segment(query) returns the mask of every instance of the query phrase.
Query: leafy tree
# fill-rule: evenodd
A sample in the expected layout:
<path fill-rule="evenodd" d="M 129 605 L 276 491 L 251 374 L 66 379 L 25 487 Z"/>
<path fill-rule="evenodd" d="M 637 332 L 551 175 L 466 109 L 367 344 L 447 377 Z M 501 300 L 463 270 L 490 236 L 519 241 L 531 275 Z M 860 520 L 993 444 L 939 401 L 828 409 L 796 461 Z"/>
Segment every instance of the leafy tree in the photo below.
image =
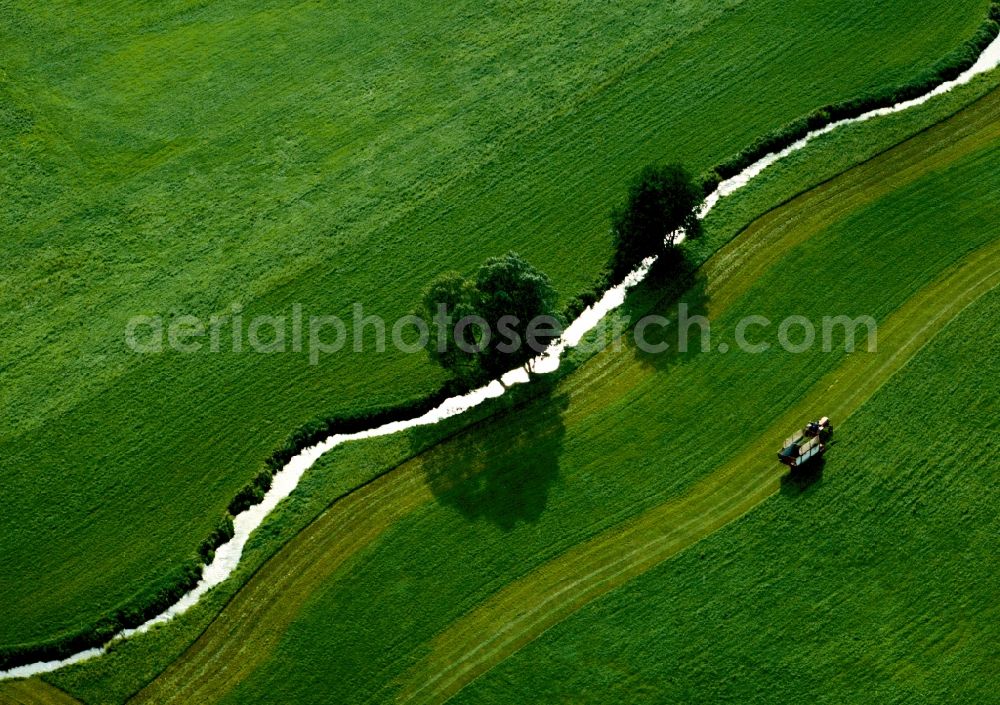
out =
<path fill-rule="evenodd" d="M 699 230 L 696 210 L 703 198 L 703 190 L 682 166 L 675 164 L 662 166 L 646 166 L 629 188 L 626 202 L 612 210 L 612 227 L 615 249 L 612 270 L 616 278 L 621 278 L 648 256 L 661 253 L 673 246 L 677 231 L 683 227 L 691 236 Z"/>
<path fill-rule="evenodd" d="M 458 379 L 468 382 L 478 381 L 485 376 L 497 376 L 529 361 L 561 333 L 555 307 L 557 295 L 547 276 L 533 267 L 514 251 L 488 260 L 479 269 L 473 282 L 456 273 L 444 274 L 434 281 L 424 294 L 424 310 L 431 323 L 430 356 Z"/>
<path fill-rule="evenodd" d="M 458 379 L 467 383 L 475 381 L 480 375 L 478 344 L 474 327 L 466 326 L 457 340 L 455 334 L 457 324 L 460 320 L 477 314 L 475 306 L 476 295 L 473 284 L 456 272 L 448 272 L 439 276 L 425 291 L 423 303 L 431 334 L 428 347 L 431 358 Z"/>
<path fill-rule="evenodd" d="M 476 279 L 477 308 L 480 316 L 487 321 L 493 332 L 491 339 L 483 347 L 481 354 L 481 366 L 490 374 L 500 374 L 520 365 L 524 365 L 560 334 L 559 321 L 556 312 L 557 294 L 546 275 L 535 268 L 514 251 L 488 259 L 478 271 Z"/>

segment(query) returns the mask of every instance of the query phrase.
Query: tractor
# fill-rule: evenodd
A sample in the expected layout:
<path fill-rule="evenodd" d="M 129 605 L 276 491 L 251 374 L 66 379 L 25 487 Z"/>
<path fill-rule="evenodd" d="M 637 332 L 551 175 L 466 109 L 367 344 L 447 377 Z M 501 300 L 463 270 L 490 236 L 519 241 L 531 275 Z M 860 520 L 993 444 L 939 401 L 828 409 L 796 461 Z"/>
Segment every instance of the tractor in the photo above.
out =
<path fill-rule="evenodd" d="M 809 422 L 804 428 L 786 439 L 778 455 L 779 461 L 789 467 L 796 468 L 821 455 L 826 451 L 827 445 L 833 433 L 833 428 L 828 417 L 823 416 L 819 421 Z"/>

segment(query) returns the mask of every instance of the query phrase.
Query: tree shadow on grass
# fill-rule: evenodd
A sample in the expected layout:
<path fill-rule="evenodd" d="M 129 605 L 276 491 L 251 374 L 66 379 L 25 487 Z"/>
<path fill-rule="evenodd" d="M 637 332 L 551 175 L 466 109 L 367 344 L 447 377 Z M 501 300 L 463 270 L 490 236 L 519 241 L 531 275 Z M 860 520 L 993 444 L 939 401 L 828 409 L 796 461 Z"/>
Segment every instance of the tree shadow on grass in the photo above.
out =
<path fill-rule="evenodd" d="M 820 456 L 813 459 L 801 467 L 791 468 L 788 473 L 782 476 L 780 482 L 780 491 L 783 496 L 793 498 L 800 496 L 816 488 L 822 483 L 823 473 L 826 461 L 824 456 Z"/>
<path fill-rule="evenodd" d="M 497 413 L 428 450 L 421 458 L 427 483 L 439 503 L 454 508 L 469 520 L 486 519 L 507 532 L 523 522 L 531 523 L 539 519 L 547 504 L 549 489 L 558 476 L 565 428 L 562 417 L 570 401 L 565 394 L 554 395 L 551 385 L 541 378 L 531 381 L 548 389 L 537 390 L 528 401 L 518 402 L 512 392 L 493 402 L 499 407 Z"/>
<path fill-rule="evenodd" d="M 686 362 L 702 352 L 702 344 L 711 344 L 710 333 L 705 334 L 696 317 L 702 317 L 707 321 L 708 305 L 707 280 L 702 270 L 686 259 L 681 250 L 663 255 L 653 266 L 646 278 L 631 291 L 623 307 L 631 322 L 631 347 L 637 362 L 660 371 L 680 362 Z M 685 325 L 686 341 L 680 338 L 679 317 L 682 306 L 689 325 Z M 663 319 L 670 321 L 664 325 Z"/>

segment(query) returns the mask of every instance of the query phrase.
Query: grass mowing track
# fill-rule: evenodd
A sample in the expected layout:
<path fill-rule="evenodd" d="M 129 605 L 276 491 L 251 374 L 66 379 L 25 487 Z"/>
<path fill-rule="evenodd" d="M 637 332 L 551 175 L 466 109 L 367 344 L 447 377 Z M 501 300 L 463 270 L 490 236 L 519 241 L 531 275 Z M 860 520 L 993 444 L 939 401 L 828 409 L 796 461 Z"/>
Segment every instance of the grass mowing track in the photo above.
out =
<path fill-rule="evenodd" d="M 900 158 L 900 154 L 906 152 L 908 147 L 912 152 L 909 159 L 919 161 L 918 156 L 922 152 L 926 153 L 923 156 L 929 160 L 928 169 L 935 168 L 944 168 L 944 165 L 947 164 L 947 159 L 939 159 L 935 162 L 935 155 L 933 147 L 935 140 L 930 137 L 922 136 L 922 138 L 907 144 L 889 154 L 901 160 L 898 162 L 887 161 L 889 160 L 883 162 L 883 166 L 887 163 L 892 165 L 891 169 L 886 169 L 891 173 L 897 173 L 905 175 L 906 171 L 905 167 L 906 165 L 906 160 Z M 937 180 L 943 183 L 939 183 L 931 179 L 931 183 L 923 185 L 926 188 L 940 188 L 947 185 L 950 181 L 953 185 L 958 179 L 968 177 L 969 173 L 965 173 L 960 170 L 959 172 L 946 174 L 950 178 L 942 178 Z M 913 193 L 906 194 L 906 202 L 905 204 L 908 208 L 913 207 L 913 200 L 920 201 L 922 196 L 927 195 L 922 193 L 918 190 Z M 675 368 L 674 374 L 682 374 L 685 369 L 690 366 L 696 364 L 692 361 L 683 364 Z M 963 121 L 957 118 L 955 120 L 951 121 L 941 128 L 942 129 L 949 128 L 953 130 L 960 128 L 954 123 L 960 123 Z M 952 158 L 959 159 L 959 164 L 964 163 L 959 158 L 963 152 L 961 146 L 955 147 L 956 151 L 952 153 Z M 372 603 L 377 602 L 380 609 L 386 604 L 374 595 L 369 594 L 368 598 Z M 211 670 L 205 672 L 205 679 L 202 685 L 206 685 L 210 686 L 212 679 Z M 343 681 L 344 687 L 349 687 L 356 686 L 357 682 L 346 679 Z M 360 620 L 356 623 L 352 623 L 348 626 L 359 628 L 362 632 L 366 629 L 361 625 Z M 343 657 L 346 661 L 350 662 L 350 655 L 338 652 L 338 658 Z M 309 679 L 305 678 L 300 683 L 301 686 L 308 687 L 309 683 Z M 589 366 L 582 371 L 578 375 L 582 375 L 582 373 L 592 369 L 599 369 L 599 365 L 592 368 Z M 848 184 L 844 184 L 843 187 L 845 192 L 849 194 L 851 190 Z M 578 376 L 574 375 L 567 381 L 567 385 L 571 384 Z M 962 243 L 961 236 L 959 236 L 959 241 L 950 243 L 952 245 L 961 245 Z M 878 240 L 878 244 L 885 245 L 889 244 L 883 237 L 883 240 Z M 645 365 L 632 365 L 639 369 L 644 369 Z M 461 539 L 465 540 L 470 539 L 468 535 L 463 534 Z M 570 407 L 567 411 L 567 417 L 572 410 L 573 404 L 570 404 Z M 713 356 L 704 356 L 697 359 L 700 360 L 704 359 L 706 360 Z M 325 679 L 329 677 L 329 672 L 324 671 L 324 677 Z M 256 696 L 258 695 L 263 696 L 259 691 L 253 690 Z M 371 636 L 371 630 L 369 629 L 368 633 L 361 637 Z M 572 424 L 567 421 L 566 426 L 572 429 Z M 927 270 L 924 274 L 928 274 L 932 271 L 941 271 L 939 270 Z M 306 659 L 302 661 L 302 663 L 308 664 L 310 660 Z M 961 140 L 956 140 L 955 144 L 961 145 Z M 587 395 L 581 390 L 580 394 L 585 397 Z M 877 181 L 874 174 L 869 177 Z M 394 614 L 392 618 L 398 618 L 399 614 Z M 875 243 L 869 243 L 869 246 L 875 247 Z M 712 299 L 710 296 L 709 301 L 709 306 L 711 306 Z M 988 124 L 991 121 L 988 119 L 983 120 Z M 948 142 L 948 140 L 937 140 L 939 142 Z M 975 160 L 972 160 L 972 166 L 975 167 Z M 386 557 L 385 554 L 380 554 L 380 558 Z M 239 601 L 239 597 L 233 604 L 236 605 Z M 972 168 L 967 164 L 965 164 L 965 168 Z M 593 386 L 591 385 L 587 386 L 588 391 Z M 357 570 L 357 566 L 355 566 L 355 571 L 352 571 L 352 575 Z M 405 531 L 400 531 L 399 534 L 405 534 Z M 347 582 L 352 582 L 346 578 L 343 579 Z M 934 136 L 937 137 L 941 137 L 940 133 Z M 846 174 L 844 178 L 840 180 L 846 181 Z M 988 182 L 984 188 L 989 188 Z M 449 534 L 445 533 L 440 536 L 446 536 Z M 358 657 L 360 658 L 364 658 L 365 654 Z M 857 207 L 859 203 L 854 203 L 855 207 Z M 292 597 L 287 594 L 286 593 L 286 598 Z M 316 617 L 315 613 L 309 616 Z M 932 134 L 935 131 L 931 131 L 928 135 Z M 969 226 L 970 222 L 963 225 Z M 718 314 L 713 311 L 713 316 Z M 815 378 L 810 378 L 810 383 Z M 964 235 L 969 236 L 968 231 Z M 843 242 L 843 236 L 839 242 Z M 210 630 L 206 635 L 210 634 L 212 630 Z M 399 657 L 398 652 L 394 656 Z M 283 666 L 289 666 L 286 662 Z M 315 672 L 311 676 L 316 677 Z M 880 160 L 875 160 L 876 161 L 871 163 L 873 164 Z M 870 164 L 866 167 L 872 168 Z M 853 259 L 850 261 L 856 264 Z M 480 525 L 486 522 L 479 522 Z M 899 235 L 899 233 L 894 233 L 894 235 Z M 859 287 L 863 289 L 863 288 L 859 283 Z M 628 355 L 624 357 L 628 360 Z M 509 432 L 509 428 L 504 429 Z M 344 696 L 349 699 L 349 695 Z M 906 178 L 901 179 L 905 182 Z M 345 667 L 350 668 L 349 664 Z M 915 176 L 911 176 L 910 178 L 915 178 Z M 920 269 L 920 267 L 916 267 L 915 269 Z M 616 488 L 617 490 L 621 490 L 621 488 Z M 969 119 L 967 115 L 965 119 Z M 980 116 L 981 120 L 984 116 Z M 923 202 L 927 202 L 925 198 Z M 860 255 L 864 253 L 856 253 Z M 574 399 L 574 403 L 578 400 Z M 405 527 L 409 529 L 413 527 Z M 340 617 L 344 617 L 344 615 L 340 615 Z M 367 571 L 367 566 L 364 567 Z M 901 204 L 895 204 L 898 206 Z M 710 277 L 709 281 L 712 281 Z M 611 359 L 614 359 L 613 355 Z M 397 630 L 399 627 L 397 624 Z M 168 677 L 170 674 L 168 671 Z M 882 349 L 885 350 L 884 346 Z"/>
<path fill-rule="evenodd" d="M 0 682 L 0 702 L 4 705 L 79 705 L 80 701 L 55 687 L 39 679 L 35 679 Z"/>

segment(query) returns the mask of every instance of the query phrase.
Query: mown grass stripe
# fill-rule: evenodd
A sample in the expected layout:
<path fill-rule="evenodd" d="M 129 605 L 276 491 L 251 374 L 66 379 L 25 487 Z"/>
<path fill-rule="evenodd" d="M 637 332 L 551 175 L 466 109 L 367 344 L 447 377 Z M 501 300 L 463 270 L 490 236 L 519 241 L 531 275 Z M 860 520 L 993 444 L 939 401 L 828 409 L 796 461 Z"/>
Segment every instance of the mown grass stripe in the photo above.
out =
<path fill-rule="evenodd" d="M 207 680 L 216 688 L 227 690 L 237 683 L 269 654 L 300 606 L 299 600 L 310 594 L 315 587 L 377 537 L 385 528 L 417 506 L 432 500 L 417 463 L 384 476 L 361 491 L 351 494 L 319 518 L 262 567 L 194 644 L 164 673 L 129 701 L 137 703 L 186 703 L 197 697 Z"/>
<path fill-rule="evenodd" d="M 35 678 L 25 680 L 0 682 L 0 705 L 82 705 L 81 702 L 58 688 L 39 679 Z"/>

